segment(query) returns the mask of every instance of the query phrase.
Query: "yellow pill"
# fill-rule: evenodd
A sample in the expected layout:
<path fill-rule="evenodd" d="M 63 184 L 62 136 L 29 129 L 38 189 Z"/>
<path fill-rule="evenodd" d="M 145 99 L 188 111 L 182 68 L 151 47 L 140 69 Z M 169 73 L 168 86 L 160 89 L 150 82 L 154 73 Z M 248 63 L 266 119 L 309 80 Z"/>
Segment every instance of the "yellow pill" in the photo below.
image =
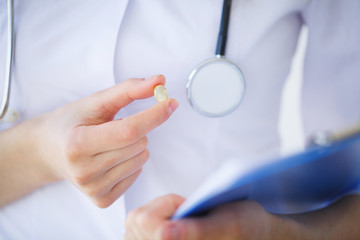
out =
<path fill-rule="evenodd" d="M 154 91 L 154 95 L 156 99 L 160 102 L 164 101 L 168 99 L 168 93 L 166 89 L 163 85 L 157 85 L 156 87 L 155 85 Z"/>

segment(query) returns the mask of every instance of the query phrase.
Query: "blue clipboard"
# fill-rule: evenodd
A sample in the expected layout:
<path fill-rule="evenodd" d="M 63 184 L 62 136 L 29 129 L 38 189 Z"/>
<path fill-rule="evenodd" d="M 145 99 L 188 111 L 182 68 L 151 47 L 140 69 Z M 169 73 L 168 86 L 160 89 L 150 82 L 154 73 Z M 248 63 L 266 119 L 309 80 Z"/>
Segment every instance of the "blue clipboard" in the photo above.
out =
<path fill-rule="evenodd" d="M 281 214 L 299 213 L 319 209 L 327 206 L 339 198 L 360 188 L 360 132 L 334 142 L 326 146 L 311 145 L 306 151 L 279 159 L 267 164 L 253 168 L 244 174 L 233 177 L 229 180 L 227 184 L 220 189 L 208 190 L 206 194 L 201 196 L 196 196 L 187 200 L 178 210 L 172 218 L 175 219 L 206 214 L 210 210 L 222 204 L 247 199 L 258 201 L 267 211 L 274 213 Z"/>

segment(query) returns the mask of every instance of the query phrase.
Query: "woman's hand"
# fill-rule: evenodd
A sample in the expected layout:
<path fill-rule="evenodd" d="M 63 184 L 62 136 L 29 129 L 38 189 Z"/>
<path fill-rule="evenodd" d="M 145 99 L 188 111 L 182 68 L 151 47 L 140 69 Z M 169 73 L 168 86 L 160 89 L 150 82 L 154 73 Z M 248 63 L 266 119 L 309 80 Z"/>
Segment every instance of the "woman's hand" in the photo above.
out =
<path fill-rule="evenodd" d="M 41 184 L 63 179 L 67 179 L 75 185 L 83 192 L 90 197 L 93 202 L 100 207 L 106 207 L 113 203 L 134 181 L 140 173 L 143 165 L 149 157 L 146 134 L 167 120 L 177 107 L 177 101 L 172 99 L 159 103 L 144 111 L 120 120 L 113 120 L 116 113 L 134 100 L 147 98 L 153 95 L 154 86 L 158 84 L 165 84 L 165 78 L 161 75 L 145 79 L 131 79 L 90 96 L 64 106 L 50 113 L 44 114 L 34 119 L 23 123 L 1 134 L 0 143 L 6 144 L 0 150 L 7 151 L 9 159 L 3 158 L 0 162 L 0 167 L 4 166 L 3 171 L 7 170 L 8 182 L 15 181 L 12 190 L 14 194 L 5 191 L 6 186 L 1 185 L 1 204 L 7 203 L 30 189 L 22 189 L 19 173 L 11 170 L 18 169 L 26 177 L 26 172 L 33 172 L 34 178 L 28 177 L 25 181 L 42 181 L 30 187 L 35 188 Z M 20 186 L 15 186 L 17 181 Z M 20 145 L 18 139 L 22 139 Z"/>
<path fill-rule="evenodd" d="M 169 195 L 159 198 L 144 206 L 130 212 L 125 224 L 126 230 L 124 240 L 199 240 L 220 240 L 224 239 L 229 240 L 272 240 L 287 239 L 296 240 L 329 239 L 327 240 L 348 239 L 355 240 L 360 239 L 360 231 L 358 227 L 360 216 L 360 196 L 356 195 L 348 196 L 321 210 L 299 214 L 285 215 L 279 215 L 268 213 L 257 202 L 245 200 L 223 205 L 215 209 L 205 216 L 194 218 L 187 218 L 174 221 L 170 220 L 171 216 L 175 213 L 176 209 L 183 203 L 185 199 L 176 195 Z"/>
<path fill-rule="evenodd" d="M 173 240 L 177 239 L 186 240 L 204 239 L 208 240 L 233 239 L 269 239 L 270 234 L 275 234 L 274 230 L 271 228 L 271 224 L 277 220 L 273 219 L 271 214 L 267 213 L 260 205 L 252 201 L 245 201 L 228 204 L 222 206 L 209 213 L 207 216 L 195 218 L 188 218 L 175 221 L 171 221 L 170 218 L 185 199 L 176 195 L 168 195 L 157 199 L 145 206 L 130 212 L 126 222 L 126 229 L 125 240 Z"/>

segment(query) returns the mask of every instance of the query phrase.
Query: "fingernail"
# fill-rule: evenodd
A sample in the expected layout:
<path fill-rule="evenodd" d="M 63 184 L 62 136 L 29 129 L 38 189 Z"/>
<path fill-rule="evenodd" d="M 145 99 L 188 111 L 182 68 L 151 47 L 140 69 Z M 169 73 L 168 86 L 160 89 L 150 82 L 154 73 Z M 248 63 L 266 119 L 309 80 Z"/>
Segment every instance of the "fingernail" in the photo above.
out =
<path fill-rule="evenodd" d="M 156 74 L 158 75 L 154 75 L 146 78 L 146 80 L 152 80 L 157 78 L 163 74 Z"/>
<path fill-rule="evenodd" d="M 176 110 L 179 104 L 178 103 L 175 99 L 172 99 L 169 104 L 168 108 L 169 114 L 170 115 Z"/>

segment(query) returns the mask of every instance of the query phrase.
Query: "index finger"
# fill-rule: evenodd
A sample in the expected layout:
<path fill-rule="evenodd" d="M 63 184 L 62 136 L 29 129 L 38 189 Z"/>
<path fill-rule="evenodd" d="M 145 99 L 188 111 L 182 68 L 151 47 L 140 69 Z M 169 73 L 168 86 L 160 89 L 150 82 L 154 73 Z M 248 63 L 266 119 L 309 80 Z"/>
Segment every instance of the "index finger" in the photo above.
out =
<path fill-rule="evenodd" d="M 151 97 L 153 93 L 154 86 L 159 85 L 165 85 L 165 77 L 162 75 L 156 75 L 145 79 L 143 78 L 135 78 L 129 79 L 116 85 L 104 90 L 98 92 L 92 95 L 87 97 L 82 100 L 83 104 L 82 109 L 82 116 L 89 120 L 89 116 L 91 116 L 90 124 L 99 124 L 107 121 L 113 118 L 118 111 L 129 104 L 133 101 L 139 99 L 143 99 Z"/>
<path fill-rule="evenodd" d="M 85 126 L 82 133 L 82 142 L 89 150 L 95 154 L 125 147 L 134 143 L 143 137 L 149 132 L 160 125 L 168 119 L 178 106 L 178 102 L 174 99 L 170 99 L 159 103 L 148 109 L 123 119 L 107 122 L 99 125 Z"/>

